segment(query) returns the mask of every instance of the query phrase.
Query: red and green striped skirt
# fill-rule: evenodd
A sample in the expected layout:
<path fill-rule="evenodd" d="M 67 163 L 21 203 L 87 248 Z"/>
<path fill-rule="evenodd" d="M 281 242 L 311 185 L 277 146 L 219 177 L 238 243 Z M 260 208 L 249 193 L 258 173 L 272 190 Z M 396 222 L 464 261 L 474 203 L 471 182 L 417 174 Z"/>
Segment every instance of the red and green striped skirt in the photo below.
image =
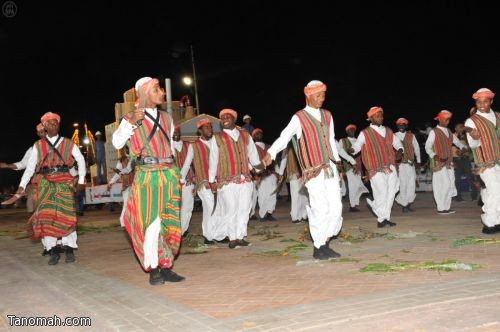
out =
<path fill-rule="evenodd" d="M 77 222 L 75 204 L 73 178 L 69 173 L 59 173 L 61 174 L 48 175 L 41 178 L 38 186 L 37 201 L 37 208 L 27 223 L 32 224 L 33 237 L 38 238 L 46 236 L 59 237 L 66 236 L 76 230 Z"/>
<path fill-rule="evenodd" d="M 144 266 L 144 244 L 146 232 L 149 226 L 159 217 L 161 223 L 158 242 L 158 266 L 162 268 L 168 268 L 172 266 L 179 249 L 181 241 L 180 209 L 181 203 L 181 194 L 180 173 L 179 168 L 158 164 L 156 165 L 142 165 L 136 167 L 134 179 L 123 217 L 125 227 L 131 239 L 134 250 L 144 270 L 148 271 L 152 267 Z"/>

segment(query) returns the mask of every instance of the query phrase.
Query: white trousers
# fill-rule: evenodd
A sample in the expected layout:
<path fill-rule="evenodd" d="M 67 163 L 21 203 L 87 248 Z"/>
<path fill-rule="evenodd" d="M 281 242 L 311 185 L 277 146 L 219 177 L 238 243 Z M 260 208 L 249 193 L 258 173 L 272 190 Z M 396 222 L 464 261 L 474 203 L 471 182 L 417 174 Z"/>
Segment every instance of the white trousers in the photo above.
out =
<path fill-rule="evenodd" d="M 395 199 L 397 203 L 404 207 L 414 202 L 416 195 L 415 191 L 416 187 L 416 174 L 415 167 L 406 163 L 402 163 L 399 167 L 399 178 L 400 184 L 399 193 Z"/>
<path fill-rule="evenodd" d="M 260 183 L 257 194 L 258 198 L 259 210 L 259 215 L 262 219 L 267 213 L 272 214 L 275 210 L 277 198 L 277 193 L 271 194 L 276 190 L 277 186 L 277 178 L 275 174 L 270 174 L 270 175 L 263 177 Z"/>
<path fill-rule="evenodd" d="M 203 188 L 198 191 L 198 195 L 202 202 L 203 213 L 202 226 L 203 235 L 206 239 L 210 241 L 214 240 L 219 241 L 223 240 L 227 235 L 227 229 L 225 226 L 224 220 L 220 217 L 220 204 L 217 204 L 216 209 L 212 215 L 214 204 L 214 196 L 210 189 Z"/>
<path fill-rule="evenodd" d="M 339 233 L 342 226 L 342 207 L 340 182 L 338 173 L 333 165 L 335 172 L 335 177 L 325 178 L 324 171 L 320 171 L 319 175 L 309 180 L 305 185 L 309 194 L 309 204 L 306 208 L 309 221 L 309 228 L 315 247 L 318 248 L 325 244 L 327 239 Z"/>
<path fill-rule="evenodd" d="M 229 240 L 243 239 L 247 234 L 247 227 L 250 211 L 252 207 L 252 192 L 255 185 L 251 182 L 246 182 L 242 184 L 230 183 L 222 187 L 218 192 L 219 199 L 218 206 L 220 203 L 221 211 L 221 215 L 226 227 Z"/>
<path fill-rule="evenodd" d="M 258 198 L 258 189 L 256 184 L 254 183 L 256 182 L 252 182 L 253 186 L 252 191 L 252 198 L 251 196 L 252 203 L 251 207 L 250 216 L 252 216 L 255 214 L 256 206 Z"/>
<path fill-rule="evenodd" d="M 357 207 L 360 203 L 360 198 L 363 193 L 369 193 L 369 191 L 366 187 L 363 182 L 360 174 L 355 174 L 352 169 L 346 172 L 349 193 L 349 199 L 351 207 Z"/>
<path fill-rule="evenodd" d="M 292 221 L 306 219 L 307 217 L 307 206 L 309 202 L 307 191 L 307 188 L 301 183 L 299 179 L 293 179 L 289 181 L 290 185 L 291 209 L 290 214 Z"/>
<path fill-rule="evenodd" d="M 487 169 L 482 173 L 481 172 L 480 176 L 486 187 L 485 193 L 481 192 L 481 196 L 484 204 L 482 207 L 483 213 L 481 217 L 483 224 L 488 227 L 492 227 L 500 224 L 500 168 L 497 164 L 495 167 Z"/>
<path fill-rule="evenodd" d="M 64 246 L 68 246 L 74 248 L 78 248 L 77 243 L 77 233 L 78 232 L 74 231 L 73 232 L 61 238 L 61 242 L 60 243 Z M 49 250 L 57 245 L 58 241 L 58 238 L 49 236 L 45 236 L 42 240 L 42 244 L 46 250 Z"/>
<path fill-rule="evenodd" d="M 457 196 L 457 191 L 455 185 L 455 177 L 454 170 L 443 167 L 442 169 L 436 172 L 433 172 L 432 179 L 432 185 L 434 197 L 435 201 L 437 205 L 437 210 L 440 211 L 449 210 L 451 206 L 452 197 Z"/>
<path fill-rule="evenodd" d="M 120 217 L 120 223 L 121 227 L 124 227 L 124 223 L 123 218 L 127 201 L 130 193 L 130 190 L 131 186 L 129 186 L 124 190 L 122 192 L 122 197 L 123 201 L 122 210 Z"/>
<path fill-rule="evenodd" d="M 384 172 L 379 172 L 370 179 L 374 199 L 373 201 L 367 198 L 367 202 L 377 217 L 379 223 L 385 220 L 390 220 L 391 211 L 395 195 L 399 188 L 399 179 L 396 170 L 394 166 L 390 166 L 391 173 L 387 174 Z"/>
<path fill-rule="evenodd" d="M 194 204 L 194 193 L 193 195 L 194 185 L 192 184 L 188 185 L 182 185 L 182 196 L 180 216 L 181 222 L 181 234 L 185 233 L 189 227 L 190 222 L 192 215 Z"/>

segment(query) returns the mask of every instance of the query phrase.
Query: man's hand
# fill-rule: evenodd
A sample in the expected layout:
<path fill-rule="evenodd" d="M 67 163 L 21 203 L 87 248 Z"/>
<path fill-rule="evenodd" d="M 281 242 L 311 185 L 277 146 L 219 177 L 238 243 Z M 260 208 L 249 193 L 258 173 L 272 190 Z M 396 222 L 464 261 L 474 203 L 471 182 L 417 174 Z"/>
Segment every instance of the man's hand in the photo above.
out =
<path fill-rule="evenodd" d="M 355 152 L 353 148 L 352 147 L 348 149 L 347 148 L 347 152 L 352 155 L 353 153 L 354 155 L 354 151 Z"/>
<path fill-rule="evenodd" d="M 463 149 L 459 150 L 460 151 L 460 155 L 463 156 L 468 156 L 468 152 L 469 152 L 467 148 L 461 148 Z"/>
<path fill-rule="evenodd" d="M 4 162 L 0 162 L 0 168 L 4 169 L 2 168 L 8 168 L 8 164 Z"/>
<path fill-rule="evenodd" d="M 21 195 L 25 194 L 25 188 L 24 188 L 21 186 L 19 186 L 19 187 L 15 194 L 17 194 Z"/>
<path fill-rule="evenodd" d="M 266 156 L 265 154 L 263 161 L 262 159 L 262 162 L 266 168 L 268 166 L 272 163 L 272 158 L 270 154 L 266 152 Z"/>
<path fill-rule="evenodd" d="M 107 191 L 110 191 L 111 187 L 111 184 L 107 184 Z"/>
<path fill-rule="evenodd" d="M 437 162 L 441 161 L 440 160 L 440 157 L 438 155 L 434 155 L 433 160 Z"/>
<path fill-rule="evenodd" d="M 120 174 L 120 170 L 116 168 L 111 169 L 115 172 L 115 173 Z"/>
<path fill-rule="evenodd" d="M 212 192 L 212 193 L 216 193 L 217 191 L 217 183 L 215 182 L 211 182 L 213 183 L 209 183 L 210 188 Z"/>
<path fill-rule="evenodd" d="M 479 139 L 482 137 L 479 134 L 479 130 L 478 130 L 475 128 L 470 128 L 473 130 L 470 130 L 469 135 L 474 139 Z"/>
<path fill-rule="evenodd" d="M 133 125 L 136 125 L 138 120 L 143 120 L 145 116 L 145 109 L 143 108 L 139 108 L 135 110 L 134 111 L 131 118 L 129 122 Z"/>
<path fill-rule="evenodd" d="M 284 175 L 278 175 L 278 183 L 279 183 L 283 182 L 284 178 Z"/>

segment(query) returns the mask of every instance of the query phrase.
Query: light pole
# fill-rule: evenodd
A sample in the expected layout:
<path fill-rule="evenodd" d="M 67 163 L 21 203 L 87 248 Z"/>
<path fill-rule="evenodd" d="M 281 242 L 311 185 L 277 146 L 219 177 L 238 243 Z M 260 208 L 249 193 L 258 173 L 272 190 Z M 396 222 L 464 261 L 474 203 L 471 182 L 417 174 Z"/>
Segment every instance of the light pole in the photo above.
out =
<path fill-rule="evenodd" d="M 196 110 L 196 114 L 199 115 L 199 109 L 200 107 L 198 98 L 197 81 L 196 73 L 195 68 L 194 53 L 193 49 L 193 45 L 190 45 L 191 57 L 192 68 L 193 74 L 194 88 L 195 92 Z"/>

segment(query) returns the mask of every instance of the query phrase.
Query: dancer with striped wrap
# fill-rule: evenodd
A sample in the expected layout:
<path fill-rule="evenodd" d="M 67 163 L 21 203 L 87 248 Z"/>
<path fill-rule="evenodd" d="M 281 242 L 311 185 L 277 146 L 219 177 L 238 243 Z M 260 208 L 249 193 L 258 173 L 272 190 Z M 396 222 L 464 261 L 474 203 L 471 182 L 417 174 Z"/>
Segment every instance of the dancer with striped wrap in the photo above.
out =
<path fill-rule="evenodd" d="M 165 94 L 159 85 L 159 80 L 148 77 L 143 77 L 136 82 L 135 88 L 139 98 L 136 104 L 136 110 L 124 116 L 118 128 L 113 134 L 112 142 L 116 149 L 121 149 L 128 141 L 131 157 L 136 160 L 135 175 L 123 217 L 126 230 L 131 238 L 133 247 L 143 269 L 149 272 L 149 281 L 151 285 L 160 285 L 166 281 L 177 282 L 186 279 L 172 271 L 174 260 L 179 251 L 181 240 L 180 212 L 181 198 L 180 172 L 174 161 L 171 145 L 174 128 L 173 120 L 169 114 L 158 110 L 156 106 L 164 101 Z"/>
<path fill-rule="evenodd" d="M 209 181 L 212 192 L 218 196 L 220 207 L 220 217 L 225 222 L 229 241 L 229 248 L 234 249 L 238 247 L 251 245 L 244 238 L 247 234 L 247 227 L 252 206 L 252 197 L 253 185 L 250 173 L 252 167 L 256 168 L 258 172 L 263 169 L 254 141 L 246 130 L 236 128 L 237 112 L 231 109 L 222 109 L 219 114 L 223 130 L 215 135 L 210 149 L 209 162 Z"/>
<path fill-rule="evenodd" d="M 309 196 L 309 204 L 306 208 L 309 222 L 309 228 L 314 244 L 313 257 L 322 260 L 341 256 L 329 247 L 330 240 L 341 231 L 342 223 L 342 211 L 341 194 L 339 173 L 337 167 L 341 162 L 337 149 L 332 116 L 330 112 L 321 108 L 325 98 L 327 86 L 316 80 L 308 83 L 304 90 L 307 106 L 293 115 L 291 121 L 268 150 L 264 162 L 267 166 L 275 159 L 278 153 L 286 148 L 289 142 L 293 138 L 294 147 L 301 170 L 302 180 L 308 190 Z"/>
<path fill-rule="evenodd" d="M 453 144 L 467 153 L 467 148 L 447 127 L 452 116 L 451 112 L 447 110 L 441 110 L 434 119 L 440 123 L 430 132 L 425 145 L 425 149 L 429 157 L 430 168 L 432 172 L 432 185 L 434 197 L 437 207 L 437 214 L 444 215 L 456 212 L 450 209 L 452 197 L 457 196 L 457 191 L 455 185 L 455 178 L 452 159 L 452 146 Z"/>
<path fill-rule="evenodd" d="M 367 202 L 373 212 L 377 217 L 377 227 L 381 228 L 387 226 L 391 227 L 397 224 L 390 221 L 391 215 L 391 211 L 395 195 L 399 189 L 399 181 L 395 165 L 395 160 L 401 159 L 403 151 L 403 146 L 400 140 L 393 134 L 392 130 L 383 125 L 384 116 L 382 107 L 374 106 L 367 113 L 367 120 L 372 123 L 361 132 L 349 152 L 353 154 L 361 153 L 361 157 L 371 184 L 373 195 L 373 200 L 367 198 Z M 393 150 L 397 150 L 396 154 Z"/>
<path fill-rule="evenodd" d="M 74 184 L 73 177 L 69 171 L 75 160 L 78 165 L 78 179 L 77 190 L 84 190 L 84 184 L 86 171 L 84 158 L 79 149 L 70 139 L 59 136 L 59 127 L 61 119 L 59 115 L 48 111 L 41 117 L 41 122 L 45 129 L 47 136 L 41 139 L 35 143 L 17 192 L 19 194 L 23 193 L 26 186 L 35 172 L 42 175 L 38 185 L 37 206 L 29 221 L 32 227 L 33 238 L 41 238 L 45 248 L 50 254 L 48 265 L 56 265 L 60 258 L 57 242 L 59 238 L 65 251 L 65 261 L 69 263 L 75 261 L 73 249 L 77 249 L 77 235 L 76 230 L 77 220 L 74 196 Z"/>
<path fill-rule="evenodd" d="M 477 111 L 466 121 L 464 126 L 474 129 L 466 135 L 470 146 L 473 152 L 475 162 L 480 176 L 486 187 L 482 192 L 482 199 L 484 203 L 482 207 L 483 213 L 481 218 L 483 225 L 482 233 L 489 234 L 500 232 L 500 128 L 500 114 L 492 110 L 491 107 L 495 94 L 490 90 L 486 88 L 481 88 L 471 97 L 475 100 Z"/>

